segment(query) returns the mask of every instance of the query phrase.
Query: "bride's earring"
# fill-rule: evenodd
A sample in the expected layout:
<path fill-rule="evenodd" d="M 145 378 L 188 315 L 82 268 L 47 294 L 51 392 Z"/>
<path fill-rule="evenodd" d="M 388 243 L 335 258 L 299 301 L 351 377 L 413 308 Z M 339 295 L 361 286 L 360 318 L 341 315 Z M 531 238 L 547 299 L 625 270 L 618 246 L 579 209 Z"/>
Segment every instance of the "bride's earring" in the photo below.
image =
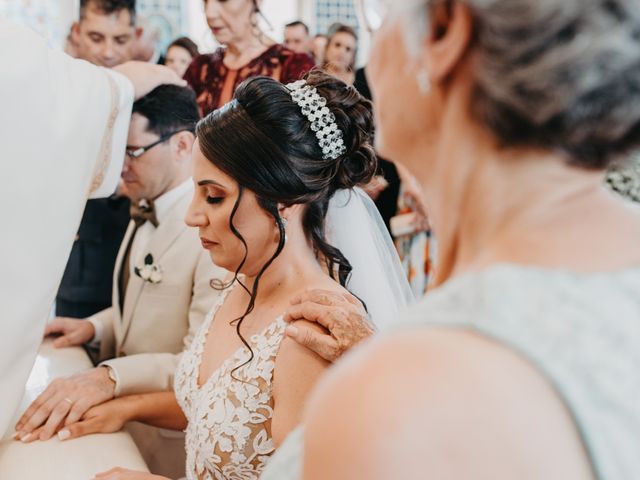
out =
<path fill-rule="evenodd" d="M 287 228 L 288 221 L 286 218 L 280 217 L 280 220 L 282 224 L 284 230 L 285 230 L 284 241 L 286 244 L 287 239 L 286 226 Z"/>
<path fill-rule="evenodd" d="M 423 67 L 417 72 L 416 76 L 416 80 L 418 87 L 419 91 L 423 96 L 429 93 L 431 89 L 431 83 L 426 68 Z"/>

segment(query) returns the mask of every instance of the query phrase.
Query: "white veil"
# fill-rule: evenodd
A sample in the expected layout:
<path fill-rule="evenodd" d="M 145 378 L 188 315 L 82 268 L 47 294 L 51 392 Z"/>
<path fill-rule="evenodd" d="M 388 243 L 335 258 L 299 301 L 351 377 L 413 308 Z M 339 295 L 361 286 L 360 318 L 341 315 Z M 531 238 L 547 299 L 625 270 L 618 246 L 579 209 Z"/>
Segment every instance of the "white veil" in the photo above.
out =
<path fill-rule="evenodd" d="M 325 224 L 326 237 L 329 243 L 340 250 L 350 263 L 353 269 L 347 286 L 349 290 L 365 303 L 374 325 L 379 329 L 385 329 L 391 325 L 397 317 L 399 311 L 413 302 L 414 298 L 397 253 L 386 227 L 374 203 L 364 191 L 358 188 L 347 190 L 338 190 L 330 201 Z"/>

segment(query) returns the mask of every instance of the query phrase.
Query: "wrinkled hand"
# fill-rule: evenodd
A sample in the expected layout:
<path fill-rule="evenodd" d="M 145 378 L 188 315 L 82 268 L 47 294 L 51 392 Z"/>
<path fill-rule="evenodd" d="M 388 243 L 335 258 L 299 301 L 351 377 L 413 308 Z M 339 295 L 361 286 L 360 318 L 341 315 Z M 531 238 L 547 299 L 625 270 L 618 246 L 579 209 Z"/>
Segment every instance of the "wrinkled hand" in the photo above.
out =
<path fill-rule="evenodd" d="M 115 383 L 109 378 L 107 368 L 102 366 L 67 377 L 54 380 L 36 399 L 27 409 L 16 425 L 17 438 L 25 442 L 36 440 L 47 440 L 64 425 L 69 425 L 78 421 L 90 408 L 113 398 L 115 393 Z M 39 426 L 44 426 L 36 432 L 35 431 Z"/>
<path fill-rule="evenodd" d="M 95 329 L 92 323 L 88 321 L 69 318 L 67 317 L 57 317 L 47 325 L 44 334 L 45 337 L 49 335 L 58 334 L 62 335 L 53 341 L 53 347 L 58 348 L 82 345 L 92 340 L 95 334 Z"/>
<path fill-rule="evenodd" d="M 113 70 L 128 77 L 134 87 L 134 96 L 136 100 L 144 96 L 160 85 L 167 84 L 172 84 L 182 86 L 187 86 L 186 82 L 179 77 L 174 71 L 162 65 L 152 64 L 145 62 L 133 61 L 129 61 L 113 68 Z"/>
<path fill-rule="evenodd" d="M 342 354 L 363 340 L 373 335 L 374 329 L 361 302 L 352 295 L 345 293 L 340 293 L 317 289 L 305 292 L 295 297 L 291 301 L 292 305 L 285 314 L 284 318 L 288 323 L 303 319 L 307 321 L 317 323 L 329 331 L 328 335 L 318 332 L 302 324 L 291 324 L 286 331 L 287 335 L 297 342 L 313 351 L 326 360 L 332 362 L 336 361 Z"/>
<path fill-rule="evenodd" d="M 169 480 L 165 477 L 144 472 L 134 471 L 120 467 L 116 467 L 108 471 L 97 474 L 93 479 L 95 480 L 161 480 L 159 479 Z"/>

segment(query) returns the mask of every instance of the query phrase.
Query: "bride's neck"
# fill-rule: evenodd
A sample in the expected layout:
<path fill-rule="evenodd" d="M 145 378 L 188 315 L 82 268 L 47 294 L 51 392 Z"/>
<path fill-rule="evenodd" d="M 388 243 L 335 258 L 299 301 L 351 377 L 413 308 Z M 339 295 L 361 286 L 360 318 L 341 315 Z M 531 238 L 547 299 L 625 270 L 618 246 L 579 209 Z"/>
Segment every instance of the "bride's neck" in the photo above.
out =
<path fill-rule="evenodd" d="M 324 274 L 313 250 L 303 235 L 289 235 L 282 252 L 260 276 L 256 302 L 267 302 L 275 297 L 280 295 L 284 292 L 292 292 L 305 284 L 305 279 L 317 275 Z M 244 284 L 251 291 L 259 274 L 254 275 L 245 275 Z"/>

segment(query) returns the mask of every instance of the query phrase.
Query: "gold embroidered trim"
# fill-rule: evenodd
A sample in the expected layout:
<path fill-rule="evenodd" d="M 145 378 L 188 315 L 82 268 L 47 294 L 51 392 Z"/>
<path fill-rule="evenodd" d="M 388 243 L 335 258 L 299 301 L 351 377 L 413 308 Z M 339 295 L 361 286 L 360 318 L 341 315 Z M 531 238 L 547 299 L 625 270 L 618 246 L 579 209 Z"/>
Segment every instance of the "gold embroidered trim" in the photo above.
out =
<path fill-rule="evenodd" d="M 94 172 L 89 195 L 96 191 L 104 181 L 105 174 L 108 170 L 111 161 L 113 137 L 115 123 L 119 113 L 120 93 L 119 89 L 114 80 L 108 73 L 104 72 L 109 82 L 111 102 L 111 111 L 107 122 Z"/>

